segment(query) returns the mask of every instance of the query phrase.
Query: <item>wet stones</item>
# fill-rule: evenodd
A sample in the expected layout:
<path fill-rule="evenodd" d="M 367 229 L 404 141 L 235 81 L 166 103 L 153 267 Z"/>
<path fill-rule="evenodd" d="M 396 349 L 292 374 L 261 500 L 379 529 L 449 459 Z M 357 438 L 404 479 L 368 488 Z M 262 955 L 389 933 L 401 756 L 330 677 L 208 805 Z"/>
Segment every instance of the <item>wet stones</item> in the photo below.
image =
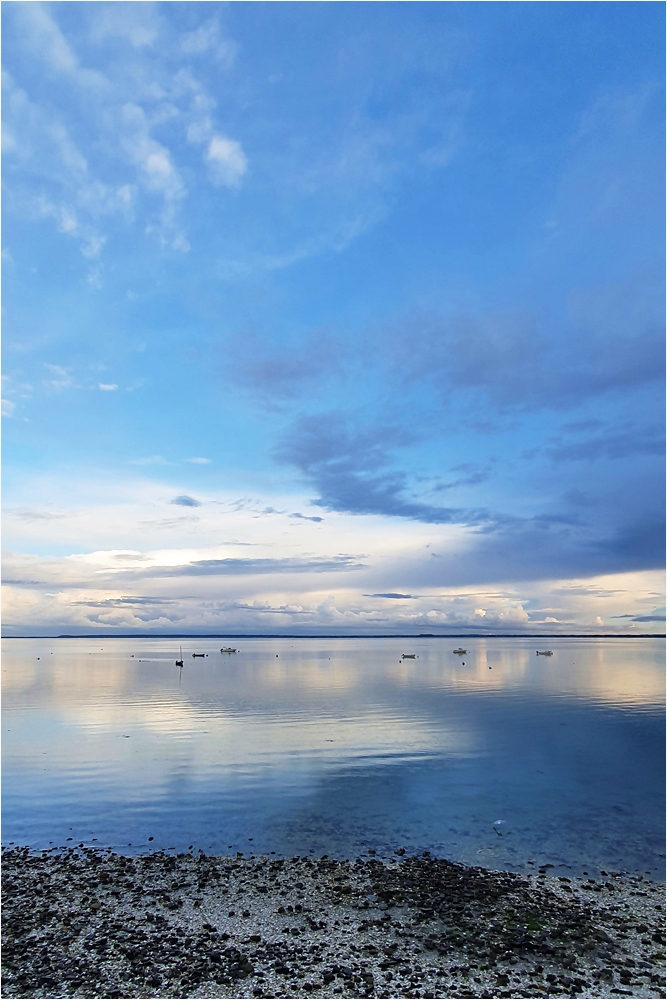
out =
<path fill-rule="evenodd" d="M 665 995 L 661 897 L 645 880 L 638 898 L 638 882 L 615 878 L 613 897 L 600 898 L 584 880 L 521 876 L 458 865 L 430 857 L 405 857 L 405 852 L 388 862 L 373 858 L 353 863 L 329 859 L 227 858 L 155 855 L 129 858 L 87 849 L 37 857 L 23 850 L 4 852 L 4 996 L 114 996 L 131 997 L 372 996 L 469 997 Z"/>

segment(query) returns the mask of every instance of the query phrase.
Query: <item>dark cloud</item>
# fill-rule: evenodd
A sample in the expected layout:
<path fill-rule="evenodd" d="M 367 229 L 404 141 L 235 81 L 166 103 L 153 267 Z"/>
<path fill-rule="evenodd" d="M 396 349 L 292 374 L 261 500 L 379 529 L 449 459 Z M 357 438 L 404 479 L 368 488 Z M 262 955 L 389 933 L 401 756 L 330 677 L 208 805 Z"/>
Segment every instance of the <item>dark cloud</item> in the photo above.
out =
<path fill-rule="evenodd" d="M 170 501 L 171 504 L 183 506 L 188 507 L 198 507 L 202 505 L 201 502 L 187 495 L 179 495 Z"/>
<path fill-rule="evenodd" d="M 258 575 L 279 573 L 338 572 L 359 569 L 365 565 L 356 558 L 345 554 L 326 559 L 304 558 L 266 558 L 248 559 L 234 558 L 201 560 L 178 566 L 155 566 L 149 569 L 140 571 L 140 575 L 156 577 L 182 577 L 228 575 Z M 131 570 L 128 575 L 135 575 Z"/>
<path fill-rule="evenodd" d="M 474 532 L 465 550 L 433 552 L 402 567 L 401 578 L 404 583 L 414 588 L 492 584 L 508 580 L 523 581 L 593 576 L 652 569 L 662 569 L 664 565 L 664 520 L 657 517 L 612 528 L 605 525 L 573 525 L 532 520 L 509 522 L 493 533 Z"/>
<path fill-rule="evenodd" d="M 407 474 L 390 468 L 392 444 L 410 437 L 391 427 L 363 427 L 360 431 L 339 412 L 297 419 L 277 454 L 297 467 L 318 492 L 312 502 L 327 509 L 343 512 L 397 517 L 433 524 L 459 524 L 473 528 L 465 554 L 432 553 L 410 580 L 416 586 L 438 584 L 447 586 L 514 579 L 540 579 L 660 568 L 664 558 L 664 520 L 650 500 L 655 488 L 653 481 L 633 477 L 610 505 L 605 484 L 598 484 L 597 495 L 589 500 L 583 493 L 571 497 L 578 509 L 545 511 L 531 517 L 506 516 L 483 508 L 465 509 L 432 505 L 409 495 Z"/>
<path fill-rule="evenodd" d="M 589 550 L 617 563 L 619 567 L 616 571 L 641 569 L 659 569 L 664 567 L 665 555 L 665 523 L 664 512 L 647 513 L 642 519 L 623 524 L 607 537 L 589 542 Z"/>
<path fill-rule="evenodd" d="M 30 522 L 33 521 L 52 520 L 74 516 L 71 512 L 50 511 L 45 509 L 40 510 L 22 507 L 18 508 L 7 508 L 5 513 L 18 519 Z"/>
<path fill-rule="evenodd" d="M 378 514 L 405 518 L 435 524 L 455 523 L 478 524 L 494 520 L 485 510 L 467 511 L 428 504 L 405 495 L 409 481 L 404 473 L 385 468 L 390 464 L 389 448 L 412 442 L 413 436 L 402 427 L 372 427 L 356 430 L 341 413 L 327 413 L 301 418 L 294 423 L 276 451 L 277 457 L 297 467 L 321 494 L 311 502 L 326 509 L 357 514 Z"/>
<path fill-rule="evenodd" d="M 639 455 L 665 455 L 665 437 L 654 429 L 624 429 L 577 442 L 559 444 L 546 450 L 547 455 L 554 461 L 594 461 L 600 459 L 617 460 Z"/>
<path fill-rule="evenodd" d="M 390 593 L 385 593 L 365 594 L 362 596 L 373 598 L 396 599 L 417 599 L 416 595 L 408 594 L 394 593 L 388 592 Z"/>
<path fill-rule="evenodd" d="M 577 407 L 585 400 L 618 391 L 624 392 L 663 380 L 665 356 L 664 337 L 657 300 L 654 310 L 645 310 L 640 288 L 635 292 L 636 303 L 624 309 L 610 330 L 604 319 L 623 289 L 598 289 L 599 309 L 594 320 L 570 320 L 569 327 L 552 333 L 543 320 L 528 313 L 500 314 L 477 318 L 469 316 L 450 317 L 416 312 L 386 334 L 383 354 L 392 358 L 392 367 L 404 385 L 420 384 L 448 402 L 452 393 L 481 393 L 487 405 L 535 411 Z"/>
<path fill-rule="evenodd" d="M 481 468 L 470 463 L 466 463 L 455 467 L 451 471 L 464 471 L 466 474 L 456 479 L 444 482 L 440 482 L 433 487 L 434 491 L 440 492 L 458 488 L 479 485 L 489 480 L 491 473 L 488 468 Z"/>
<path fill-rule="evenodd" d="M 264 340 L 252 331 L 245 331 L 228 344 L 226 363 L 233 374 L 234 383 L 252 390 L 263 403 L 273 405 L 280 401 L 292 399 L 306 390 L 312 390 L 313 384 L 322 382 L 341 370 L 344 356 L 344 344 L 325 330 L 313 330 L 299 343 L 276 351 L 273 342 L 269 348 Z"/>
<path fill-rule="evenodd" d="M 655 614 L 640 616 L 636 616 L 631 614 L 615 615 L 610 617 L 616 619 L 631 619 L 636 622 L 666 621 L 666 616 L 664 612 L 661 614 Z"/>
<path fill-rule="evenodd" d="M 295 512 L 288 515 L 292 518 L 297 519 L 301 519 L 319 523 L 323 522 L 323 518 L 319 516 L 308 516 L 298 512 Z"/>
<path fill-rule="evenodd" d="M 599 499 L 584 491 L 575 487 L 568 490 L 562 495 L 562 499 L 568 504 L 580 507 L 589 507 L 594 506 L 599 503 Z"/>
<path fill-rule="evenodd" d="M 142 596 L 140 597 L 129 597 L 111 598 L 98 601 L 91 600 L 83 601 L 75 601 L 71 602 L 71 606 L 84 606 L 93 608 L 140 608 L 146 606 L 152 607 L 159 606 L 168 606 L 178 603 L 172 599 L 157 597 Z"/>

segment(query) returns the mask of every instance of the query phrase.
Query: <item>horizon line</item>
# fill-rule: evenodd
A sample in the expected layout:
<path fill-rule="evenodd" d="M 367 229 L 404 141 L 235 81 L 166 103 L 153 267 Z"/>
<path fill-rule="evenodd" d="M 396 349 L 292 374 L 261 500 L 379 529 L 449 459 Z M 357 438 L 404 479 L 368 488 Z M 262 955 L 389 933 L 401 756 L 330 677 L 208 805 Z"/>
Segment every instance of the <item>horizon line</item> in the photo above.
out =
<path fill-rule="evenodd" d="M 373 639 L 396 638 L 408 639 L 431 638 L 437 639 L 476 638 L 532 638 L 536 639 L 557 638 L 667 638 L 666 633 L 482 633 L 448 633 L 442 634 L 430 633 L 408 634 L 401 633 L 365 634 L 296 634 L 262 633 L 255 634 L 241 633 L 182 633 L 175 634 L 137 633 L 121 634 L 87 633 L 81 634 L 38 635 L 3 635 L 2 639 L 73 639 L 77 638 L 96 639 L 131 639 L 142 638 L 165 639 L 330 639 Z"/>

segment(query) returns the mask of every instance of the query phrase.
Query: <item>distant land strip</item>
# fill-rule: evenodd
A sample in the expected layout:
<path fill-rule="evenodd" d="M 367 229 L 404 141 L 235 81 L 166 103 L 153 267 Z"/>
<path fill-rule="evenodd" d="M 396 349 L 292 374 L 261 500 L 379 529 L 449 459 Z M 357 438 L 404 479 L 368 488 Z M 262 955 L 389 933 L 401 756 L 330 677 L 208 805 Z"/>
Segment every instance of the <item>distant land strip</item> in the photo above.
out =
<path fill-rule="evenodd" d="M 431 633 L 409 634 L 379 634 L 375 635 L 361 634 L 311 634 L 256 634 L 216 633 L 212 634 L 184 633 L 161 634 L 151 633 L 109 634 L 105 633 L 94 633 L 90 634 L 74 634 L 21 636 L 5 635 L 6 639 L 73 639 L 77 638 L 94 639 L 134 639 L 141 638 L 164 639 L 231 639 L 240 640 L 263 639 L 403 639 L 450 639 L 493 638 L 514 639 L 518 638 L 545 639 L 575 638 L 579 639 L 600 638 L 610 639 L 623 638 L 667 638 L 666 633 L 538 633 L 457 633 L 435 634 Z"/>

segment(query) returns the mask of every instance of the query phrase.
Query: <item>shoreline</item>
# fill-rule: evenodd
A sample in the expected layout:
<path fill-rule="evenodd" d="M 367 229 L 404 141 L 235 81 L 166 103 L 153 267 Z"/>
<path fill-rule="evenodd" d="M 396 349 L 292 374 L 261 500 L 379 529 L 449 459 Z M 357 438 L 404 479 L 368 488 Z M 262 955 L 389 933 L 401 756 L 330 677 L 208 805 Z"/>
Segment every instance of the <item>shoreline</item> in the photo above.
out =
<path fill-rule="evenodd" d="M 495 871 L 397 851 L 392 859 L 341 860 L 333 859 L 154 854 L 127 856 L 96 848 L 71 848 L 31 853 L 27 847 L 3 848 L 3 997 L 326 997 L 665 997 L 664 884 L 621 872 L 594 879 Z"/>

